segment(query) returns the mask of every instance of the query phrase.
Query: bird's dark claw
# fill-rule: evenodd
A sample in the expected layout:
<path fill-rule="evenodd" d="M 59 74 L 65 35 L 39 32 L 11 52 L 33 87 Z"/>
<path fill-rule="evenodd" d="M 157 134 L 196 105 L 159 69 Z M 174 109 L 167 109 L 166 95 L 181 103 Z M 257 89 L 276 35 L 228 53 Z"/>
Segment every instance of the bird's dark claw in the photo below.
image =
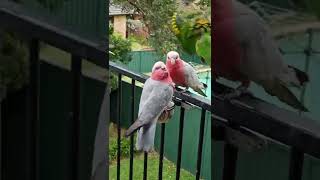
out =
<path fill-rule="evenodd" d="M 235 89 L 231 92 L 223 95 L 224 100 L 225 99 L 229 99 L 228 100 L 236 98 L 242 96 L 246 95 L 249 96 L 253 96 L 252 92 L 250 92 L 247 88 L 243 86 L 239 86 L 239 87 Z"/>

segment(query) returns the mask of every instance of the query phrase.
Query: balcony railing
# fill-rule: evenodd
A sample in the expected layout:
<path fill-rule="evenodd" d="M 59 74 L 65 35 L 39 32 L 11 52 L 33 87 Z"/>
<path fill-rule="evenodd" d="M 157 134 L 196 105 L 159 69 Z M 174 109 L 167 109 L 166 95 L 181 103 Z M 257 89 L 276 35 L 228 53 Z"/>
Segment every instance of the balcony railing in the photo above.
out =
<path fill-rule="evenodd" d="M 202 154 L 203 144 L 205 125 L 206 112 L 211 110 L 211 104 L 210 100 L 203 98 L 199 96 L 193 96 L 175 91 L 173 100 L 174 100 L 176 106 L 181 106 L 179 114 L 179 126 L 177 154 L 176 165 L 176 179 L 180 179 L 181 161 L 181 156 L 183 137 L 184 124 L 185 114 L 185 109 L 183 104 L 190 104 L 197 107 L 201 109 L 201 118 L 199 116 L 200 126 L 197 155 L 196 170 L 196 179 L 200 179 L 201 170 Z M 118 114 L 117 121 L 118 142 L 117 171 L 117 179 L 120 179 L 120 150 L 120 140 L 121 136 L 120 121 L 122 112 L 121 107 L 121 101 L 122 82 L 121 80 L 123 76 L 128 77 L 132 79 L 131 84 L 131 110 L 131 123 L 133 123 L 136 117 L 134 116 L 135 100 L 134 101 L 135 93 L 135 89 L 137 81 L 143 83 L 145 82 L 148 77 L 142 74 L 130 71 L 127 67 L 121 66 L 110 61 L 109 65 L 111 72 L 114 72 L 118 74 L 118 89 L 118 105 L 117 110 Z M 163 169 L 164 147 L 164 139 L 166 124 L 161 124 L 159 156 L 159 170 L 158 179 L 162 179 Z M 130 158 L 129 179 L 133 179 L 133 141 L 133 136 L 131 136 L 130 143 Z M 147 173 L 148 153 L 144 153 L 144 168 L 143 179 L 147 179 Z"/>
<path fill-rule="evenodd" d="M 189 103 L 201 108 L 200 127 L 198 146 L 196 172 L 196 179 L 200 178 L 202 154 L 203 134 L 205 114 L 206 110 L 212 112 L 212 139 L 225 142 L 224 148 L 223 177 L 224 180 L 231 180 L 236 179 L 237 174 L 237 170 L 238 153 L 240 148 L 249 150 L 263 147 L 266 140 L 271 141 L 291 147 L 291 152 L 288 173 L 288 179 L 293 180 L 297 180 L 302 178 L 302 172 L 304 157 L 304 153 L 320 159 L 320 125 L 315 121 L 290 111 L 284 110 L 256 98 L 243 97 L 230 101 L 226 101 L 218 95 L 212 96 L 213 104 L 211 105 L 210 101 L 198 96 L 191 96 L 176 91 L 174 95 L 174 100 L 179 107 L 185 103 Z M 131 98 L 135 93 L 135 83 L 146 81 L 146 76 L 127 70 L 126 68 L 113 63 L 108 64 L 106 60 L 106 49 L 100 44 L 84 39 L 62 29 L 58 26 L 47 23 L 40 19 L 29 16 L 27 12 L 23 11 L 20 7 L 2 0 L 0 3 L 0 21 L 4 27 L 18 32 L 22 34 L 30 40 L 29 53 L 30 51 L 30 71 L 31 69 L 29 96 L 29 134 L 28 142 L 30 149 L 27 150 L 30 161 L 28 164 L 30 174 L 27 179 L 34 180 L 38 180 L 40 171 L 39 156 L 39 105 L 39 41 L 44 42 L 61 49 L 71 54 L 72 68 L 71 66 L 73 89 L 72 95 L 73 107 L 72 120 L 74 125 L 72 151 L 73 156 L 70 159 L 72 171 L 68 179 L 79 180 L 79 145 L 80 137 L 79 133 L 80 105 L 80 89 L 81 61 L 85 59 L 99 66 L 117 72 L 120 80 L 123 75 L 131 78 L 132 92 Z M 182 107 L 180 113 L 177 162 L 176 165 L 176 179 L 180 178 L 181 158 L 181 153 L 182 147 L 185 109 Z M 159 179 L 162 179 L 162 171 L 164 152 L 163 146 L 164 142 L 165 126 L 167 125 L 161 124 L 159 168 Z M 229 89 L 224 85 L 217 83 L 212 84 L 214 94 L 218 94 Z M 130 168 L 129 179 L 132 179 L 133 151 L 133 140 L 131 137 L 130 156 Z M 117 158 L 117 178 L 120 179 L 120 153 Z M 147 154 L 145 154 L 144 165 L 144 179 L 146 179 L 147 163 Z M 121 130 L 118 125 L 118 152 L 120 152 L 120 136 Z M 118 103 L 118 124 L 120 124 L 121 103 Z M 121 102 L 121 93 L 119 93 L 118 102 Z M 121 81 L 119 81 L 119 92 L 121 92 Z M 134 108 L 134 99 L 131 100 L 132 108 Z M 131 123 L 134 119 L 134 113 L 131 116 Z M 213 151 L 212 156 L 217 155 Z"/>

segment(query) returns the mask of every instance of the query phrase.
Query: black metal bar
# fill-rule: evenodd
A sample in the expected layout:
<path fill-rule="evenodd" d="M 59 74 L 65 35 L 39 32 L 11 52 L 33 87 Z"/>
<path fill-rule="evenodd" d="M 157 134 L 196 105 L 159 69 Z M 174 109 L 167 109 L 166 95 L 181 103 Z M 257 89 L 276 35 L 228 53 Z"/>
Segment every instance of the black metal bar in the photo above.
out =
<path fill-rule="evenodd" d="M 201 116 L 200 126 L 199 139 L 198 148 L 197 161 L 196 178 L 198 180 L 200 179 L 201 168 L 202 156 L 203 142 L 204 134 L 204 130 L 206 114 L 206 110 L 202 109 Z"/>
<path fill-rule="evenodd" d="M 227 143 L 226 143 L 224 147 L 224 158 L 223 175 L 223 180 L 235 180 L 236 178 L 236 173 L 238 150 L 237 148 Z"/>
<path fill-rule="evenodd" d="M 6 96 L 6 89 L 5 87 L 1 87 L 1 84 L 0 87 L 0 180 L 4 179 L 3 178 L 3 170 L 2 172 L 3 164 L 2 154 L 3 150 L 2 152 L 3 144 L 3 138 L 2 140 L 3 135 L 1 134 L 3 134 L 2 123 L 2 102 Z"/>
<path fill-rule="evenodd" d="M 300 180 L 302 179 L 303 169 L 304 153 L 300 151 L 295 148 L 292 148 L 290 154 L 290 159 L 289 176 L 288 180 Z"/>
<path fill-rule="evenodd" d="M 29 95 L 30 99 L 29 104 L 30 111 L 29 118 L 31 125 L 29 129 L 30 136 L 30 140 L 29 144 L 30 146 L 28 154 L 30 154 L 30 162 L 29 166 L 30 180 L 38 180 L 39 178 L 39 134 L 39 124 L 40 126 L 39 117 L 39 85 L 40 81 L 39 79 L 40 75 L 39 54 L 39 41 L 36 39 L 31 39 L 30 42 L 29 46 L 30 76 L 30 88 Z"/>
<path fill-rule="evenodd" d="M 121 126 L 120 121 L 121 123 L 121 113 L 122 95 L 122 76 L 119 72 L 118 77 L 118 112 L 117 129 L 117 180 L 120 180 L 120 164 L 121 146 Z"/>
<path fill-rule="evenodd" d="M 143 176 L 143 180 L 147 180 L 147 174 L 148 160 L 148 153 L 146 152 L 144 152 L 144 167 Z"/>
<path fill-rule="evenodd" d="M 159 168 L 158 179 L 161 180 L 162 180 L 163 169 L 163 165 L 164 151 L 164 146 L 165 130 L 165 123 L 162 123 L 161 126 L 161 130 L 160 134 L 161 132 L 160 139 L 160 150 L 159 154 L 160 152 L 159 161 Z"/>
<path fill-rule="evenodd" d="M 130 159 L 129 176 L 129 180 L 132 180 L 133 178 L 133 164 L 134 148 L 134 136 L 132 136 L 134 135 L 130 136 Z M 131 124 L 135 123 L 134 122 L 135 104 L 135 81 L 136 80 L 132 79 L 131 88 L 132 88 L 131 105 L 132 109 L 131 110 Z"/>
<path fill-rule="evenodd" d="M 320 127 L 318 121 L 315 119 L 311 119 L 305 116 L 301 116 L 295 112 L 283 109 L 255 97 L 244 96 L 228 101 L 224 100 L 219 94 L 231 90 L 231 89 L 222 84 L 214 81 L 212 85 L 214 97 L 213 101 L 214 103 L 214 107 L 211 112 L 215 115 L 224 119 L 232 120 L 240 126 L 251 130 L 282 143 L 287 145 L 296 147 L 302 150 L 306 153 L 317 158 L 320 158 Z M 213 124 L 220 121 L 221 120 L 214 120 Z"/>
<path fill-rule="evenodd" d="M 3 163 L 2 158 L 2 146 L 3 148 L 2 142 L 3 144 L 2 137 L 2 132 L 3 134 L 2 127 L 2 105 L 1 107 L 3 98 L 0 91 L 0 180 L 2 180 L 3 179 L 2 174 L 2 161 Z M 1 92 L 1 88 L 0 86 L 0 90 Z"/>
<path fill-rule="evenodd" d="M 77 180 L 79 179 L 79 168 L 80 160 L 79 162 L 80 156 L 80 118 L 81 98 L 80 100 L 81 94 L 81 71 L 82 61 L 80 57 L 75 55 L 72 55 L 71 60 L 71 65 L 73 89 L 72 88 L 73 100 L 72 114 L 73 120 L 73 127 L 72 148 L 72 179 Z"/>
<path fill-rule="evenodd" d="M 180 113 L 179 129 L 178 144 L 178 153 L 177 157 L 176 172 L 176 180 L 179 180 L 180 178 L 181 161 L 182 144 L 183 140 L 183 133 L 184 123 L 185 109 L 182 107 L 181 106 Z"/>

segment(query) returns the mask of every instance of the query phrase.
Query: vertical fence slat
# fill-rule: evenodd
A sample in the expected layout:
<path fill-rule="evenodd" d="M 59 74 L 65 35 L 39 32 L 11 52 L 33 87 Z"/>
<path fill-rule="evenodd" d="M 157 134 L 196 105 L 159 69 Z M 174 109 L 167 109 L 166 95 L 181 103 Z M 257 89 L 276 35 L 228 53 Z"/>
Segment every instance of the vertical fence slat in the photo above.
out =
<path fill-rule="evenodd" d="M 3 93 L 2 95 L 3 91 L 2 93 L 3 90 L 0 84 L 0 180 L 2 180 L 3 179 L 2 174 L 2 161 L 3 163 L 2 156 L 2 149 L 3 145 L 2 142 L 3 144 L 2 137 L 3 137 L 2 134 L 3 133 L 2 126 L 2 101 L 4 97 Z"/>
<path fill-rule="evenodd" d="M 164 146 L 165 130 L 165 123 L 163 123 L 161 124 L 160 145 L 160 150 L 159 154 L 160 152 L 159 161 L 159 166 L 158 179 L 161 180 L 162 180 L 163 170 L 163 166 L 164 150 Z"/>
<path fill-rule="evenodd" d="M 144 167 L 143 176 L 143 180 L 147 180 L 147 174 L 148 160 L 148 153 L 146 152 L 144 152 Z"/>
<path fill-rule="evenodd" d="M 235 180 L 236 178 L 236 172 L 237 166 L 236 168 L 237 163 L 238 149 L 230 144 L 226 143 L 224 147 L 224 158 L 223 175 L 223 180 Z"/>
<path fill-rule="evenodd" d="M 121 129 L 120 124 L 121 118 L 121 114 L 122 96 L 122 75 L 120 74 L 118 74 L 118 112 L 117 129 L 117 161 L 117 180 L 120 180 L 120 163 L 121 145 Z"/>
<path fill-rule="evenodd" d="M 204 130 L 206 114 L 206 110 L 204 109 L 202 109 L 201 116 L 200 127 L 198 146 L 197 163 L 196 176 L 196 180 L 199 180 L 200 178 L 201 169 L 202 155 L 203 142 L 204 134 Z"/>
<path fill-rule="evenodd" d="M 30 146 L 29 150 L 28 155 L 30 155 L 29 159 L 30 163 L 29 166 L 30 180 L 38 180 L 39 178 L 39 122 L 39 85 L 40 77 L 39 79 L 40 74 L 39 55 L 39 41 L 33 38 L 30 42 L 29 46 L 30 60 L 29 58 L 30 64 L 30 78 L 29 105 L 30 111 L 29 118 L 30 122 L 29 133 L 29 142 Z"/>
<path fill-rule="evenodd" d="M 301 180 L 302 178 L 303 168 L 304 154 L 305 153 L 301 152 L 295 148 L 292 148 L 290 154 L 290 159 L 289 174 L 288 179 L 291 180 Z"/>
<path fill-rule="evenodd" d="M 72 56 L 71 61 L 72 81 L 73 87 L 72 91 L 73 99 L 73 105 L 72 109 L 73 113 L 72 112 L 73 122 L 73 130 L 72 145 L 73 143 L 72 152 L 72 174 L 72 179 L 77 180 L 79 179 L 79 168 L 80 160 L 79 162 L 80 156 L 80 108 L 81 86 L 81 65 L 82 67 L 81 57 L 73 55 Z"/>
<path fill-rule="evenodd" d="M 176 170 L 176 180 L 179 180 L 180 178 L 181 161 L 182 144 L 183 140 L 183 134 L 184 122 L 185 110 L 181 105 L 180 114 L 179 128 L 179 132 L 178 149 L 177 161 Z"/>
<path fill-rule="evenodd" d="M 129 176 L 129 180 L 132 180 L 133 178 L 133 164 L 134 148 L 134 135 L 130 136 L 130 159 Z M 131 124 L 135 123 L 134 122 L 135 106 L 135 99 L 134 101 L 135 95 L 135 81 L 136 80 L 132 79 L 132 85 L 131 83 L 132 92 L 131 99 L 132 97 L 131 102 Z"/>

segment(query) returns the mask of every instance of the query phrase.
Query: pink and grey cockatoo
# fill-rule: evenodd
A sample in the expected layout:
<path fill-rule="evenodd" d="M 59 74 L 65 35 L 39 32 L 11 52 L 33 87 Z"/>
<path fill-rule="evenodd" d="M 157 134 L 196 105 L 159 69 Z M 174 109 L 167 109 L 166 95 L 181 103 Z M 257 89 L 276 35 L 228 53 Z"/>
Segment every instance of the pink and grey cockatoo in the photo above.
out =
<path fill-rule="evenodd" d="M 201 90 L 207 88 L 207 85 L 201 82 L 200 81 L 195 70 L 190 64 L 186 62 L 181 59 L 179 53 L 175 51 L 171 51 L 167 53 L 166 65 L 169 71 L 171 77 L 174 83 L 178 86 L 186 87 L 186 89 L 191 88 L 198 93 L 206 97 L 206 94 Z"/>
<path fill-rule="evenodd" d="M 169 112 L 173 105 L 172 99 L 174 91 L 174 85 L 165 64 L 160 61 L 154 64 L 152 71 L 151 77 L 147 79 L 144 85 L 142 93 L 140 100 L 138 116 L 137 120 L 130 126 L 126 132 L 125 136 L 127 137 L 137 130 L 138 130 L 137 140 L 136 145 L 137 150 L 142 150 L 146 152 L 153 150 L 155 133 L 156 129 L 156 125 L 157 121 L 161 122 L 166 121 L 166 119 L 170 118 L 170 113 L 167 114 L 169 106 Z"/>
<path fill-rule="evenodd" d="M 261 17 L 258 16 L 255 12 L 245 5 L 235 0 L 213 0 L 214 12 L 214 27 L 213 40 L 215 45 L 213 55 L 213 70 L 214 78 L 222 77 L 234 81 L 240 81 L 241 85 L 232 93 L 228 97 L 236 97 L 243 93 L 250 93 L 247 89 L 252 81 L 262 86 L 268 94 L 278 97 L 282 101 L 295 108 L 304 111 L 308 111 L 299 101 L 294 94 L 287 88 L 291 86 L 298 87 L 302 87 L 305 83 L 309 81 L 307 74 L 285 63 L 277 45 L 272 36 L 271 30 Z"/>

